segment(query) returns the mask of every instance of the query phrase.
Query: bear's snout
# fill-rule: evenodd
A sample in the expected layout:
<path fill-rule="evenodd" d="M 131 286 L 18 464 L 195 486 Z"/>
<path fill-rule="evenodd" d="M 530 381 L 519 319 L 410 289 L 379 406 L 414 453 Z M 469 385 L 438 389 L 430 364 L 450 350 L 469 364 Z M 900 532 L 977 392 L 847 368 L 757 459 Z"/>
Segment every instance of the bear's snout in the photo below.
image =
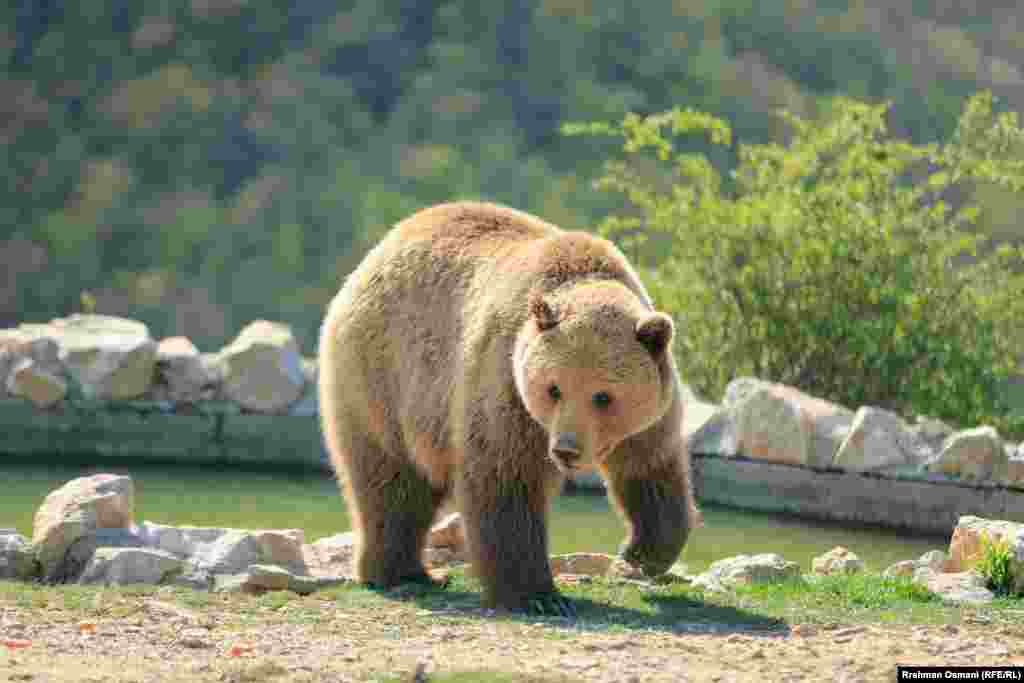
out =
<path fill-rule="evenodd" d="M 560 468 L 566 470 L 573 469 L 577 464 L 582 454 L 578 444 L 577 436 L 575 432 L 561 432 L 557 436 L 551 449 L 551 454 Z"/>

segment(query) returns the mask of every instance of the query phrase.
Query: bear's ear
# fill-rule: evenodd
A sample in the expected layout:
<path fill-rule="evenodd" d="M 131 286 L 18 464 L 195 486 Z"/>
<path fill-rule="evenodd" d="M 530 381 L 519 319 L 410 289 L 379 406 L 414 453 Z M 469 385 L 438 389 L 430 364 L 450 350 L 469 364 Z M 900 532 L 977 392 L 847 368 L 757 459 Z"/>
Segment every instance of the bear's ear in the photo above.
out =
<path fill-rule="evenodd" d="M 640 320 L 636 326 L 636 337 L 653 354 L 658 355 L 665 351 L 671 342 L 674 331 L 674 326 L 671 318 L 663 313 L 655 312 Z"/>
<path fill-rule="evenodd" d="M 530 314 L 536 322 L 538 327 L 541 331 L 548 330 L 557 326 L 559 321 L 555 312 L 549 303 L 544 299 L 542 295 L 536 295 L 530 298 Z"/>

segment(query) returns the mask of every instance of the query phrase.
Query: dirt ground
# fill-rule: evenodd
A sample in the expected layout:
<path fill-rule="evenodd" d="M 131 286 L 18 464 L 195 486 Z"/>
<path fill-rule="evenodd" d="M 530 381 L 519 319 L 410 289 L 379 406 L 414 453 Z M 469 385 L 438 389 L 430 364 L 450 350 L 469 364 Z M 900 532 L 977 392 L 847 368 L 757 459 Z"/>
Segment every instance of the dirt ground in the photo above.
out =
<path fill-rule="evenodd" d="M 539 675 L 556 680 L 596 682 L 763 681 L 894 681 L 896 664 L 975 665 L 981 664 L 1024 665 L 1024 614 L 1021 626 L 990 626 L 983 623 L 931 626 L 883 626 L 797 625 L 782 630 L 755 632 L 733 626 L 678 623 L 670 629 L 642 630 L 546 620 L 499 620 L 482 610 L 428 611 L 406 603 L 352 606 L 313 597 L 259 609 L 242 617 L 228 606 L 203 606 L 193 609 L 156 595 L 133 599 L 109 598 L 116 603 L 102 617 L 84 620 L 72 611 L 53 609 L 50 617 L 33 608 L 0 605 L 0 681 L 31 681 L 35 683 L 144 683 L 162 681 L 340 682 L 373 680 L 380 674 L 407 674 L 423 663 L 429 672 L 488 670 Z"/>

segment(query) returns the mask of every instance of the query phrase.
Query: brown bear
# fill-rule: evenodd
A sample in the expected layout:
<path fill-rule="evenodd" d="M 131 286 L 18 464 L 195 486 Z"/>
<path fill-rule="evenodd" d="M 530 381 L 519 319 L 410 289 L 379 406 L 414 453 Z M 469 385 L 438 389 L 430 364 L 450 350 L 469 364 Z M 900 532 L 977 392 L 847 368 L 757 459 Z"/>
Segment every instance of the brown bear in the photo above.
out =
<path fill-rule="evenodd" d="M 439 506 L 451 495 L 462 514 L 468 553 L 483 586 L 485 604 L 507 609 L 572 614 L 572 605 L 556 591 L 548 559 L 547 510 L 568 472 L 596 465 L 629 529 L 622 558 L 651 575 L 666 572 L 683 547 L 696 516 L 683 433 L 681 384 L 671 355 L 672 320 L 654 308 L 637 275 L 614 244 L 586 233 L 564 231 L 524 212 L 489 203 L 455 202 L 421 210 L 396 225 L 348 278 L 328 309 L 320 338 L 320 406 L 324 436 L 356 530 L 356 579 L 380 587 L 429 579 L 421 558 L 426 536 Z"/>

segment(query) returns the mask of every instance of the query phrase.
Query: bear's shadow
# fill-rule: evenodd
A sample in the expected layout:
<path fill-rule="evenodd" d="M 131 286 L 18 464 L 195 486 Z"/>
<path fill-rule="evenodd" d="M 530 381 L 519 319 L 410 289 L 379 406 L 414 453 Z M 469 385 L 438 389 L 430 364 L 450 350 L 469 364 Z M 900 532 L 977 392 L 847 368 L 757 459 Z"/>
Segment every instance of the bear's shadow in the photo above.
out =
<path fill-rule="evenodd" d="M 709 603 L 688 595 L 663 594 L 652 592 L 644 595 L 643 600 L 656 608 L 653 613 L 627 607 L 614 606 L 602 601 L 568 594 L 576 611 L 576 619 L 514 612 L 502 612 L 481 608 L 480 593 L 462 586 L 430 587 L 419 585 L 405 585 L 388 591 L 378 591 L 384 596 L 401 601 L 411 601 L 420 608 L 442 615 L 485 620 L 499 619 L 535 623 L 539 620 L 549 623 L 554 627 L 565 626 L 588 630 L 597 630 L 612 627 L 647 631 L 654 630 L 672 633 L 707 633 L 726 634 L 733 633 L 779 635 L 786 634 L 790 628 L 784 620 L 733 607 Z"/>

